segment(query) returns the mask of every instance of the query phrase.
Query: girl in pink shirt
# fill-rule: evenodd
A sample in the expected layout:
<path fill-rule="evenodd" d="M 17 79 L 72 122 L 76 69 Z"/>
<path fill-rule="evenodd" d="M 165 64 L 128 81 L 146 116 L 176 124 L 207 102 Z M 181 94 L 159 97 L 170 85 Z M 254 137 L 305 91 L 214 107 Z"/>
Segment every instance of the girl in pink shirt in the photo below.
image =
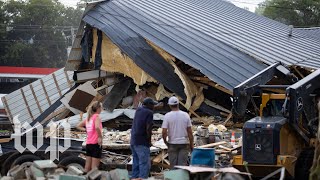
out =
<path fill-rule="evenodd" d="M 88 108 L 88 113 L 87 111 L 88 118 L 79 123 L 77 127 L 80 130 L 86 131 L 87 135 L 86 146 L 86 157 L 85 172 L 89 172 L 92 169 L 97 168 L 99 167 L 102 151 L 102 124 L 101 120 L 99 116 L 102 110 L 102 105 L 99 101 L 94 101 Z"/>

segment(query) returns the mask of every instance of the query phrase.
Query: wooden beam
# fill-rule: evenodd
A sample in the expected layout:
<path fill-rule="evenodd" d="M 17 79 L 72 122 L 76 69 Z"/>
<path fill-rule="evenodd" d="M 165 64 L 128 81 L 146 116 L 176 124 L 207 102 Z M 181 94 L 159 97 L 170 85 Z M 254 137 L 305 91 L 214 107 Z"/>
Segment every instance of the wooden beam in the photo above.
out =
<path fill-rule="evenodd" d="M 298 70 L 296 66 L 293 66 L 293 69 L 298 73 L 301 78 L 302 78 L 306 77 Z"/>
<path fill-rule="evenodd" d="M 220 141 L 222 142 L 213 143 L 200 146 L 196 146 L 199 148 L 213 148 L 213 147 L 225 144 L 226 144 L 228 143 L 224 141 Z"/>
<path fill-rule="evenodd" d="M 192 76 L 190 76 L 190 79 L 197 81 L 199 81 L 203 83 L 211 86 L 217 89 L 230 95 L 233 95 L 232 91 L 225 88 L 216 83 L 212 82 L 213 81 L 206 77 Z"/>
<path fill-rule="evenodd" d="M 56 78 L 55 74 L 53 73 L 52 75 L 57 89 L 60 96 L 62 96 L 62 93 Z"/>
<path fill-rule="evenodd" d="M 217 89 L 230 95 L 233 96 L 233 95 L 232 91 L 229 90 L 215 83 L 211 82 L 207 82 L 207 84 Z"/>
<path fill-rule="evenodd" d="M 71 80 L 70 80 L 67 72 L 65 71 L 64 71 L 68 84 L 71 89 L 72 85 Z"/>
<path fill-rule="evenodd" d="M 186 71 L 184 72 L 187 73 L 191 72 L 195 70 L 196 69 L 192 67 Z"/>
<path fill-rule="evenodd" d="M 0 143 L 4 143 L 8 142 L 12 140 L 11 138 L 2 138 L 1 140 L 0 138 Z"/>
<path fill-rule="evenodd" d="M 9 107 L 7 101 L 5 97 L 2 97 L 2 100 L 5 106 L 5 110 L 6 112 L 9 116 L 9 117 L 11 120 L 12 122 L 13 116 L 12 115 Z"/>
<path fill-rule="evenodd" d="M 51 105 L 52 104 L 49 97 L 45 87 L 44 84 L 43 80 L 41 78 L 40 82 L 44 91 L 44 92 L 46 96 L 46 100 L 47 99 L 49 105 Z"/>
<path fill-rule="evenodd" d="M 226 125 L 232 117 L 233 115 L 231 112 L 227 117 L 227 118 L 224 123 L 224 125 Z"/>
<path fill-rule="evenodd" d="M 201 121 L 205 122 L 204 121 L 199 115 L 189 108 L 189 109 L 184 105 L 186 104 L 184 104 L 180 101 L 178 102 L 184 107 L 191 113 L 201 120 Z"/>
<path fill-rule="evenodd" d="M 32 84 L 29 85 L 29 86 L 31 90 L 32 93 L 37 105 L 40 112 L 41 114 L 43 112 L 40 105 L 34 90 Z"/>
<path fill-rule="evenodd" d="M 224 146 L 220 145 L 218 147 L 224 150 L 231 152 L 233 150 L 230 148 L 228 148 Z"/>
<path fill-rule="evenodd" d="M 32 119 L 33 121 L 34 119 L 34 118 L 29 106 L 27 101 L 26 98 L 26 97 L 22 88 L 20 89 L 23 99 L 24 99 L 24 103 L 25 103 L 29 114 Z"/>
<path fill-rule="evenodd" d="M 213 102 L 207 99 L 205 99 L 204 102 L 205 103 L 210 106 L 221 111 L 223 111 L 229 114 L 231 113 L 231 111 Z"/>

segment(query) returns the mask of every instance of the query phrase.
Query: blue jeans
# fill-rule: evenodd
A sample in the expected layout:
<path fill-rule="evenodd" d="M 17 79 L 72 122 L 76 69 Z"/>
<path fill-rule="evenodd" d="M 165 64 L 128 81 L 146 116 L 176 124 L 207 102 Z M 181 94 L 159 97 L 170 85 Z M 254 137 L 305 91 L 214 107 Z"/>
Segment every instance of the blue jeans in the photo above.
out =
<path fill-rule="evenodd" d="M 131 179 L 132 178 L 141 178 L 146 179 L 149 177 L 149 173 L 151 165 L 150 158 L 150 148 L 146 146 L 142 145 L 131 145 L 131 149 L 133 156 L 132 175 Z"/>

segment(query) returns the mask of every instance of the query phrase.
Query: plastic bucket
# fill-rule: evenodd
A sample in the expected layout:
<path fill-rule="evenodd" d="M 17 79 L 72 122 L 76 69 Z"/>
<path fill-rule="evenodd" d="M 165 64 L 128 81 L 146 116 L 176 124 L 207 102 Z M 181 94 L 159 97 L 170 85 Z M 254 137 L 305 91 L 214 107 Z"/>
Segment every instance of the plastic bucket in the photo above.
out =
<path fill-rule="evenodd" d="M 190 165 L 195 166 L 199 166 L 214 167 L 215 165 L 215 150 L 212 148 L 194 148 L 192 153 L 191 156 L 191 161 Z"/>

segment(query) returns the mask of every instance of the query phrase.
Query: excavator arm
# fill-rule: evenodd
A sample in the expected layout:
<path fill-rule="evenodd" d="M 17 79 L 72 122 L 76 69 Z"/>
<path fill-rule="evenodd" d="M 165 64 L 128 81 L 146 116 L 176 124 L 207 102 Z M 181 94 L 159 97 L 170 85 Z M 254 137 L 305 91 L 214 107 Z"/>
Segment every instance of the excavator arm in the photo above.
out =
<path fill-rule="evenodd" d="M 288 79 L 293 82 L 297 82 L 297 78 L 284 66 L 279 62 L 278 62 L 271 65 L 259 73 L 250 78 L 233 89 L 233 107 L 232 111 L 235 119 L 242 119 L 244 116 L 248 105 L 250 101 L 250 100 L 255 93 L 261 92 L 261 87 L 278 88 L 284 88 L 288 86 L 276 85 L 270 85 L 266 86 L 267 83 L 276 76 L 280 78 L 284 78 Z"/>
<path fill-rule="evenodd" d="M 263 88 L 280 88 L 286 90 L 286 96 L 283 108 L 283 115 L 288 118 L 289 122 L 307 143 L 315 134 L 318 126 L 317 111 L 316 107 L 317 101 L 320 101 L 320 69 L 312 73 L 306 77 L 298 81 L 297 77 L 293 74 L 283 65 L 279 62 L 278 62 L 271 65 L 259 73 L 234 88 L 233 93 L 233 106 L 232 110 L 235 121 L 243 120 L 249 103 L 254 94 L 261 93 Z M 265 85 L 275 77 L 286 80 L 292 85 Z"/>
<path fill-rule="evenodd" d="M 309 138 L 314 137 L 316 133 L 318 124 L 317 108 L 317 104 L 320 99 L 320 69 L 319 69 L 301 80 L 290 86 L 286 90 L 286 101 L 284 105 L 284 112 L 285 116 L 289 118 L 289 122 L 306 141 L 309 142 Z"/>

